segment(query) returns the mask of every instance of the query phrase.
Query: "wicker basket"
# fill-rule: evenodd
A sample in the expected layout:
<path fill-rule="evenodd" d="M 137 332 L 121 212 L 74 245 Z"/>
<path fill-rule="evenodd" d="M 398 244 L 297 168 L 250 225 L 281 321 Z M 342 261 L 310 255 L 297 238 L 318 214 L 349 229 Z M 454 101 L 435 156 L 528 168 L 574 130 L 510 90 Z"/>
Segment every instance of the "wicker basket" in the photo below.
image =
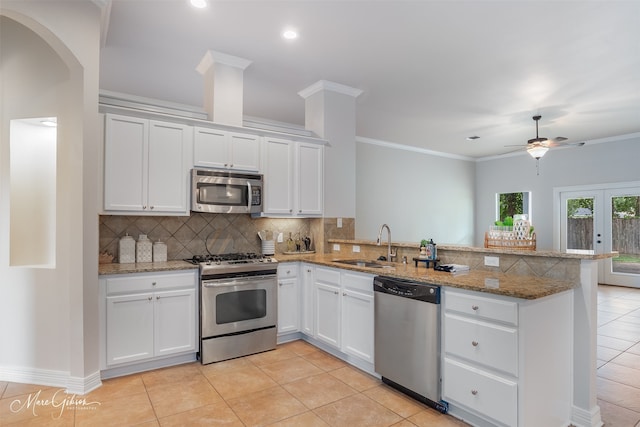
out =
<path fill-rule="evenodd" d="M 489 232 L 485 232 L 484 247 L 487 248 L 508 249 L 521 250 L 529 250 L 536 251 L 536 234 L 532 233 L 529 238 L 521 239 L 512 238 L 507 234 L 499 234 L 490 236 Z"/>

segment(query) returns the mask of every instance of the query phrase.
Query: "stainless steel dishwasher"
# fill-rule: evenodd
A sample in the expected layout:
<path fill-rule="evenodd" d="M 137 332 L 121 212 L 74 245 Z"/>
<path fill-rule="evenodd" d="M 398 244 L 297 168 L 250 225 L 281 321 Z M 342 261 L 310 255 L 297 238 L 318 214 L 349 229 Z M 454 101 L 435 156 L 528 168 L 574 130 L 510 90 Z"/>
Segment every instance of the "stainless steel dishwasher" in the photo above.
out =
<path fill-rule="evenodd" d="M 441 401 L 440 353 L 440 287 L 436 285 L 426 284 L 398 278 L 382 276 L 375 276 L 374 281 L 375 371 L 381 375 L 383 382 L 424 403 L 444 413 L 449 409 L 446 402 Z"/>

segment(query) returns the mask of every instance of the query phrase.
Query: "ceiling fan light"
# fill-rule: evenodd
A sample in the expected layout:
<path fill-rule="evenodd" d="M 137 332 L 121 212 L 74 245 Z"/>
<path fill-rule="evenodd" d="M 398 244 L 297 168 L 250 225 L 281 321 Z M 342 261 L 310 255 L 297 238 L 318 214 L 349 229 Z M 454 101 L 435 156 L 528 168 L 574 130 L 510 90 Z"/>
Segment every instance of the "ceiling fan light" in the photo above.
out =
<path fill-rule="evenodd" d="M 549 149 L 548 147 L 540 145 L 536 145 L 528 148 L 527 151 L 533 158 L 538 159 L 544 156 L 544 155 Z"/>

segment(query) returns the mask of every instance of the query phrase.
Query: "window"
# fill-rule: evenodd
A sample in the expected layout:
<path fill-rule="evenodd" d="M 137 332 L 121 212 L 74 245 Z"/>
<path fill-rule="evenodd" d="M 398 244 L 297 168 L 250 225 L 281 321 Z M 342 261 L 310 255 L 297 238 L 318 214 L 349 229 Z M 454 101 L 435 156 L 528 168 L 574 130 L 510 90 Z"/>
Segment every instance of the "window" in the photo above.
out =
<path fill-rule="evenodd" d="M 531 220 L 530 201 L 530 192 L 518 192 L 514 193 L 496 193 L 496 221 L 503 221 L 507 217 L 513 217 L 516 215 L 527 215 L 527 219 Z"/>

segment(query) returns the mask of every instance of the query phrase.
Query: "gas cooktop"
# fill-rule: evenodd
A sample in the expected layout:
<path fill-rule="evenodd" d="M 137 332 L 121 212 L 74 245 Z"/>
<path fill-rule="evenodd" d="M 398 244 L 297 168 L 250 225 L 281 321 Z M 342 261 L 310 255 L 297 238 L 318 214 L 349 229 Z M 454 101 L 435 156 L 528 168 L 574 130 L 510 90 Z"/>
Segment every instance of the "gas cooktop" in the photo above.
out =
<path fill-rule="evenodd" d="M 230 253 L 226 254 L 219 254 L 195 255 L 190 258 L 184 260 L 195 265 L 199 265 L 202 274 L 207 274 L 227 272 L 231 273 L 235 271 L 241 272 L 252 271 L 258 271 L 275 269 L 277 265 L 277 260 L 273 257 L 255 253 Z"/>

